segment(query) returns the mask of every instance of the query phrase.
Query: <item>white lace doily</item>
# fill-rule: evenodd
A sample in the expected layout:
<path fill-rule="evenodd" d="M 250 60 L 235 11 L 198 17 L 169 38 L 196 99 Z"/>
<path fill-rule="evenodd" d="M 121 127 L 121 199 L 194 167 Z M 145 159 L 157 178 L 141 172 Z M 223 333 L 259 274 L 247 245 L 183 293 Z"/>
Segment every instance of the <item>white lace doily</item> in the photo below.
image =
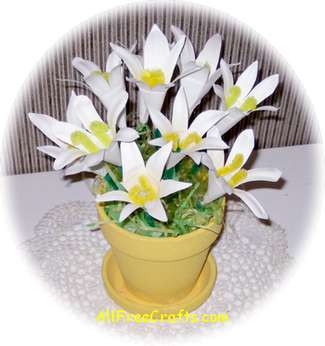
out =
<path fill-rule="evenodd" d="M 101 272 L 102 260 L 109 246 L 99 231 L 89 231 L 89 223 L 96 222 L 97 215 L 94 203 L 77 201 L 57 206 L 49 211 L 39 223 L 35 229 L 35 236 L 24 243 L 24 247 L 31 255 L 39 269 L 41 274 L 55 292 L 63 299 L 65 304 L 70 306 L 79 314 L 87 315 L 94 321 L 99 311 L 109 309 L 121 309 L 107 295 L 102 283 Z M 291 259 L 287 252 L 286 232 L 278 225 L 262 223 L 251 214 L 242 204 L 229 200 L 227 208 L 225 227 L 223 233 L 213 251 L 218 267 L 218 275 L 216 284 L 212 293 L 208 300 L 194 312 L 201 314 L 218 313 L 228 311 L 230 321 L 235 320 L 241 315 L 249 310 L 264 298 L 273 286 L 278 284 Z M 220 327 L 222 323 L 191 323 L 183 321 L 175 322 L 138 323 L 134 322 L 104 323 L 107 327 L 129 332 L 134 331 L 143 335 L 159 333 L 177 335 L 203 329 Z"/>

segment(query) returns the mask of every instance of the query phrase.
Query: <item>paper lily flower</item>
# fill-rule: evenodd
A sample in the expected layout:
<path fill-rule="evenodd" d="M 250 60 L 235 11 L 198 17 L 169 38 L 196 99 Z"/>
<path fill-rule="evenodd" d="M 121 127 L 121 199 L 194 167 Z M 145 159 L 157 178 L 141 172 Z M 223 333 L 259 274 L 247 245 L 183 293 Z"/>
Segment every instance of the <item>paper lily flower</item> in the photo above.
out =
<path fill-rule="evenodd" d="M 133 78 L 130 80 L 135 82 L 139 89 L 139 116 L 142 123 L 148 122 L 148 113 L 146 107 L 149 105 L 153 108 L 160 110 L 163 104 L 167 91 L 172 85 L 171 80 L 176 64 L 185 42 L 185 36 L 181 37 L 174 46 L 170 49 L 168 41 L 166 37 L 161 31 L 157 25 L 153 26 L 144 43 L 143 53 L 143 57 L 134 54 L 130 51 L 124 48 L 111 43 L 111 47 L 124 62 L 128 68 Z"/>
<path fill-rule="evenodd" d="M 182 78 L 180 82 L 185 91 L 187 98 L 189 101 L 189 108 L 191 113 L 197 105 L 198 106 L 202 99 L 209 91 L 217 80 L 221 75 L 221 69 L 216 70 L 219 60 L 222 41 L 220 34 L 215 34 L 207 41 L 204 47 L 196 58 L 192 43 L 187 36 L 184 47 L 180 56 L 180 66 L 181 74 L 196 67 L 201 69 Z M 176 39 L 179 40 L 186 34 L 181 30 L 174 26 L 170 27 Z"/>
<path fill-rule="evenodd" d="M 246 116 L 255 111 L 267 110 L 270 111 L 277 111 L 278 109 L 272 106 L 266 106 L 256 107 L 274 92 L 279 82 L 279 75 L 277 74 L 269 76 L 259 83 L 254 87 L 257 78 L 258 66 L 258 61 L 254 62 L 240 75 L 235 84 L 234 83 L 233 76 L 229 66 L 223 59 L 220 63 L 224 87 L 214 85 L 214 90 L 217 96 L 221 97 L 221 110 L 229 110 L 228 116 L 218 123 L 217 127 L 221 136 Z"/>
<path fill-rule="evenodd" d="M 121 152 L 123 177 L 122 184 L 127 191 L 116 190 L 105 193 L 97 197 L 97 202 L 121 201 L 129 203 L 122 209 L 119 219 L 120 223 L 124 220 L 137 209 L 142 208 L 155 219 L 163 222 L 167 222 L 167 215 L 160 199 L 171 194 L 189 187 L 192 183 L 181 182 L 169 179 L 165 180 L 161 179 L 167 161 L 172 149 L 172 144 L 169 143 L 161 148 L 151 156 L 145 164 L 141 154 L 135 142 L 131 143 L 121 143 Z"/>
<path fill-rule="evenodd" d="M 137 132 L 133 129 L 125 127 L 116 132 L 116 123 L 124 107 L 128 97 L 127 93 L 123 91 L 117 94 L 111 102 L 107 124 L 101 119 L 89 98 L 85 96 L 76 96 L 73 92 L 70 99 L 67 111 L 67 122 L 59 121 L 46 115 L 40 114 L 30 113 L 29 117 L 33 124 L 37 127 L 50 139 L 58 146 L 42 146 L 37 149 L 55 158 L 54 169 L 59 170 L 69 165 L 65 174 L 75 174 L 83 171 L 87 171 L 93 167 L 96 169 L 103 161 L 112 163 L 118 165 L 121 163 L 118 141 L 134 141 L 138 136 Z"/>
<path fill-rule="evenodd" d="M 109 109 L 113 91 L 120 90 L 125 90 L 124 73 L 124 69 L 122 65 L 122 61 L 116 53 L 112 52 L 108 57 L 105 71 L 102 71 L 99 66 L 91 61 L 76 57 L 72 60 L 72 64 L 83 76 L 84 80 L 88 85 L 92 91 L 101 101 L 106 108 Z M 118 122 L 119 127 L 126 127 L 126 115 L 124 110 Z"/>
<path fill-rule="evenodd" d="M 222 141 L 221 137 L 203 137 L 210 128 L 224 117 L 227 114 L 224 112 L 213 110 L 204 111 L 196 117 L 190 126 L 188 124 L 190 115 L 186 96 L 183 88 L 181 88 L 176 95 L 173 107 L 172 122 L 158 110 L 150 107 L 148 107 L 151 119 L 156 128 L 158 128 L 163 136 L 149 141 L 151 145 L 162 146 L 169 142 L 173 142 L 173 150 L 168 161 L 167 168 L 173 167 L 186 156 L 191 157 L 198 165 L 201 161 L 201 150 L 210 149 L 225 149 L 229 147 Z"/>
<path fill-rule="evenodd" d="M 217 151 L 210 155 L 214 169 L 209 171 L 209 177 L 208 190 L 204 198 L 204 203 L 208 203 L 226 194 L 234 194 L 239 198 L 249 207 L 256 217 L 263 219 L 268 219 L 268 215 L 264 209 L 252 194 L 243 190 L 236 188 L 241 185 L 248 182 L 257 181 L 263 181 L 274 182 L 278 181 L 281 176 L 281 172 L 275 168 L 259 168 L 248 170 L 242 168 L 248 159 L 254 147 L 254 136 L 253 131 L 249 129 L 242 132 L 236 140 L 225 163 L 224 162 L 224 151 Z"/>

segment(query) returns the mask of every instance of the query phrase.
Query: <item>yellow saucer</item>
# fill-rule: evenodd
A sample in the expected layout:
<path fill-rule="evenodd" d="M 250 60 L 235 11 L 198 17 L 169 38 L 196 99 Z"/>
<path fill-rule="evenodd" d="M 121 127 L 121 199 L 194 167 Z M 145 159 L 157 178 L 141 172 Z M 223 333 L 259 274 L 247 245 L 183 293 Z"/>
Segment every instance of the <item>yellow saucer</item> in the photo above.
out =
<path fill-rule="evenodd" d="M 131 292 L 127 288 L 111 250 L 109 250 L 106 254 L 104 258 L 102 270 L 102 276 L 106 290 L 113 300 L 126 310 L 132 313 L 136 313 L 141 314 L 150 313 L 157 310 L 162 314 L 173 314 L 178 312 L 182 309 L 189 312 L 194 310 L 204 303 L 205 301 L 210 295 L 215 283 L 217 273 L 217 269 L 215 261 L 212 255 L 210 254 L 194 287 L 189 294 L 179 301 L 169 304 L 163 304 L 148 302 L 138 298 Z"/>

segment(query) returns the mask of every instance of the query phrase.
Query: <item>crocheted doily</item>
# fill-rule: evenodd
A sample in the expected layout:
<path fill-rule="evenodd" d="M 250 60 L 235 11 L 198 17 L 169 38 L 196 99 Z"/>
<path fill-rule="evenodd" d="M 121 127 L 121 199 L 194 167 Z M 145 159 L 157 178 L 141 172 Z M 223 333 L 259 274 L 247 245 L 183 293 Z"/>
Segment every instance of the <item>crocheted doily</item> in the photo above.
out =
<path fill-rule="evenodd" d="M 60 205 L 55 207 L 47 213 L 35 228 L 35 236 L 24 243 L 24 247 L 32 256 L 42 275 L 52 289 L 72 308 L 79 314 L 86 316 L 95 321 L 99 311 L 110 309 L 121 310 L 107 294 L 103 286 L 101 275 L 101 267 L 103 258 L 109 247 L 101 232 L 89 231 L 89 224 L 97 221 L 97 215 L 94 203 L 77 201 Z M 198 315 L 228 312 L 229 321 L 235 320 L 248 311 L 264 298 L 271 288 L 279 283 L 283 274 L 291 261 L 287 251 L 287 244 L 286 233 L 279 225 L 262 223 L 251 214 L 242 204 L 232 201 L 228 202 L 224 231 L 213 251 L 218 267 L 218 275 L 216 284 L 210 297 L 204 304 L 195 311 Z M 118 323 L 105 323 L 105 327 L 112 328 L 125 332 L 136 332 L 142 335 L 161 333 L 165 335 L 178 335 L 208 328 L 222 327 L 223 323 L 191 323 L 183 321 L 170 322 L 166 321 L 159 321 L 154 323 L 120 322 Z"/>

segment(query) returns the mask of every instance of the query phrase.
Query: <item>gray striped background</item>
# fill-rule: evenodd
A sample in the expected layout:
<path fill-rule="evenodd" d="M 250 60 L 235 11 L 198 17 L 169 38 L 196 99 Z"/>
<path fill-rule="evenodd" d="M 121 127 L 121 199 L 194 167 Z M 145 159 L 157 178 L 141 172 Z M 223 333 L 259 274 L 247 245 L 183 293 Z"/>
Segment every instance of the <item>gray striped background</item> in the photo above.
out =
<path fill-rule="evenodd" d="M 310 106 L 304 96 L 304 92 L 287 65 L 283 63 L 267 42 L 239 22 L 209 9 L 190 4 L 179 5 L 148 2 L 124 7 L 96 17 L 76 28 L 49 52 L 31 75 L 22 89 L 11 114 L 10 133 L 4 141 L 2 158 L 5 162 L 3 174 L 19 174 L 52 170 L 52 160 L 36 150 L 37 145 L 49 144 L 48 140 L 27 120 L 26 113 L 31 112 L 45 113 L 61 120 L 65 120 L 65 111 L 71 90 L 75 89 L 77 93 L 83 93 L 93 98 L 95 105 L 102 114 L 106 113 L 97 99 L 85 89 L 74 83 L 60 81 L 59 79 L 81 80 L 80 75 L 72 69 L 71 62 L 73 57 L 78 56 L 94 61 L 104 68 L 109 49 L 109 42 L 119 42 L 129 47 L 137 40 L 139 49 L 142 49 L 142 37 L 148 33 L 153 23 L 157 23 L 171 40 L 170 24 L 173 24 L 183 29 L 189 36 L 198 52 L 210 36 L 217 32 L 223 36 L 223 56 L 227 62 L 240 62 L 241 66 L 234 70 L 238 73 L 256 59 L 260 62 L 260 79 L 276 72 L 280 74 L 281 85 L 273 96 L 266 101 L 281 108 L 278 113 L 257 113 L 253 116 L 245 119 L 225 136 L 225 140 L 233 141 L 235 136 L 245 127 L 254 127 L 258 148 L 264 148 L 314 143 L 320 140 L 319 130 Z M 134 86 L 128 85 L 131 101 L 128 107 L 130 125 L 134 124 L 134 117 L 136 95 Z M 198 111 L 216 106 L 216 99 L 211 92 L 204 100 Z M 168 104 L 173 95 L 166 99 L 165 111 L 168 112 Z"/>

